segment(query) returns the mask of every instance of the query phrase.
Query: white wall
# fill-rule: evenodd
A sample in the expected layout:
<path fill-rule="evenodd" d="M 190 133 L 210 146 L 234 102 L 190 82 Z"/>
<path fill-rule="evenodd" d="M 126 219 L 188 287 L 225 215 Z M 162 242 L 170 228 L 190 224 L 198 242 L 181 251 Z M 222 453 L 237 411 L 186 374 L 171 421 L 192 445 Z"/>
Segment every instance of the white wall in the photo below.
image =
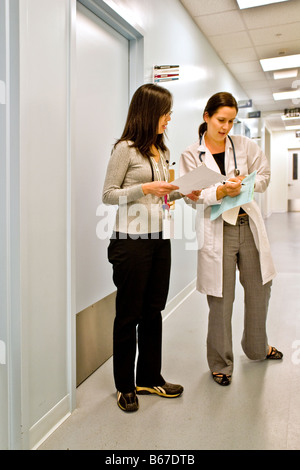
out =
<path fill-rule="evenodd" d="M 32 447 L 71 410 L 69 396 L 71 392 L 70 377 L 71 362 L 69 338 L 71 294 L 70 290 L 69 255 L 69 181 L 70 175 L 68 147 L 69 53 L 70 40 L 69 21 L 74 0 L 20 0 L 21 88 L 21 169 L 21 298 L 22 320 L 22 397 L 24 449 Z M 239 100 L 245 98 L 239 87 L 186 12 L 178 0 L 120 0 L 113 3 L 126 9 L 144 32 L 145 58 L 145 82 L 150 80 L 152 65 L 164 63 L 180 63 L 182 76 L 179 82 L 172 83 L 168 87 L 174 95 L 174 113 L 169 133 L 169 144 L 173 160 L 178 161 L 181 151 L 197 137 L 197 128 L 202 119 L 203 106 L 211 94 L 221 90 L 231 91 Z M 185 251 L 185 241 L 175 240 L 173 244 L 173 264 L 170 293 L 170 300 L 194 279 L 196 274 L 196 251 Z"/>

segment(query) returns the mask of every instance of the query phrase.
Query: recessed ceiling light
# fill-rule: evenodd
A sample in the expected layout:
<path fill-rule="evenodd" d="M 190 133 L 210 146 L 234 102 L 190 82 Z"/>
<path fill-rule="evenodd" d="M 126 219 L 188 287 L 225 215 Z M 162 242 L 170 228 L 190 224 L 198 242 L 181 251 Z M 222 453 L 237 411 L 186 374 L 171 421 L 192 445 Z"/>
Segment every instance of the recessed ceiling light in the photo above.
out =
<path fill-rule="evenodd" d="M 300 67 L 300 54 L 296 54 L 296 55 L 285 56 L 266 59 L 259 60 L 264 71 L 270 71 Z"/>
<path fill-rule="evenodd" d="M 298 70 L 296 69 L 290 69 L 292 70 L 287 70 L 277 71 L 273 73 L 273 76 L 275 80 L 282 79 L 290 78 L 294 78 L 297 77 L 298 73 Z"/>
<path fill-rule="evenodd" d="M 285 129 L 288 130 L 300 130 L 300 126 L 285 126 Z"/>
<path fill-rule="evenodd" d="M 244 9 L 254 7 L 271 4 L 275 3 L 279 3 L 285 1 L 289 1 L 287 0 L 237 0 L 238 4 L 240 9 Z"/>
<path fill-rule="evenodd" d="M 274 99 L 275 101 L 280 100 L 299 99 L 300 97 L 300 88 L 299 90 L 289 91 L 274 93 L 273 94 Z"/>

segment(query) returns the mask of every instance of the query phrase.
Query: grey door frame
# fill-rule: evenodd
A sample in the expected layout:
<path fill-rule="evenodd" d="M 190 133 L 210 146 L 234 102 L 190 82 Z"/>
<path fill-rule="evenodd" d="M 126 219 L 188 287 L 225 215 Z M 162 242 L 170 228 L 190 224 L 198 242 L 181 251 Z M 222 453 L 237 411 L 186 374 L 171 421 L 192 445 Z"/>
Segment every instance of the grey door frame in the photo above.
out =
<path fill-rule="evenodd" d="M 91 11 L 102 20 L 108 24 L 119 33 L 127 39 L 129 40 L 129 57 L 130 61 L 129 72 L 129 96 L 131 97 L 137 87 L 143 84 L 144 76 L 144 34 L 141 28 L 137 29 L 137 27 L 132 25 L 115 10 L 102 0 L 77 0 L 79 2 Z"/>

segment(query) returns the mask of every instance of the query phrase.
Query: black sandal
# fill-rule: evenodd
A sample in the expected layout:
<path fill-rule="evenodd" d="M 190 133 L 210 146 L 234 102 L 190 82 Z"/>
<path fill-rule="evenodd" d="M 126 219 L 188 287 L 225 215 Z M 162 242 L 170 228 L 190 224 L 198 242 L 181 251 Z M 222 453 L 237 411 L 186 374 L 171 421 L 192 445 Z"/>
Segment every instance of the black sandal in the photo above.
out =
<path fill-rule="evenodd" d="M 266 356 L 266 360 L 267 359 L 277 360 L 282 359 L 283 355 L 283 353 L 279 351 L 274 347 L 271 347 L 271 352 Z"/>
<path fill-rule="evenodd" d="M 219 384 L 219 385 L 226 386 L 230 385 L 231 381 L 231 375 L 228 375 L 220 373 L 212 373 L 212 376 L 215 382 Z"/>

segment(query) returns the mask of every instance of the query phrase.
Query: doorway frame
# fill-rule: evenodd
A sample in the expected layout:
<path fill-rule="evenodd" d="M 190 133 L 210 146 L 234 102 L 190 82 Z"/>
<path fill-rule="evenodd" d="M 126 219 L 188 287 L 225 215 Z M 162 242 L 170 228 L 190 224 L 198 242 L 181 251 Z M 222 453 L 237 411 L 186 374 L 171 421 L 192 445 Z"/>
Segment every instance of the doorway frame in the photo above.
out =
<path fill-rule="evenodd" d="M 68 64 L 69 86 L 68 94 L 69 98 L 68 109 L 68 140 L 67 163 L 67 250 L 67 274 L 68 304 L 67 308 L 68 324 L 68 336 L 67 340 L 68 354 L 68 377 L 70 404 L 70 413 L 76 408 L 76 287 L 76 260 L 75 225 L 76 209 L 75 178 L 73 160 L 75 156 L 75 133 L 76 129 L 74 119 L 76 108 L 76 25 L 77 3 L 81 4 L 93 13 L 99 18 L 128 40 L 129 44 L 129 88 L 128 92 L 129 102 L 136 88 L 144 83 L 144 35 L 142 31 L 129 23 L 126 19 L 122 17 L 118 11 L 110 6 L 104 0 L 70 0 L 69 35 L 69 60 Z"/>
<path fill-rule="evenodd" d="M 298 154 L 296 155 L 300 156 L 300 145 L 299 147 L 291 146 L 293 147 L 288 147 L 287 156 L 287 162 L 288 174 L 287 178 L 288 186 L 289 187 L 294 184 L 292 183 L 293 179 L 290 174 L 290 168 L 291 162 L 290 164 L 291 156 L 294 154 Z M 291 199 L 290 196 L 290 192 L 288 187 L 287 198 L 287 211 L 290 212 L 299 212 L 300 210 L 300 198 L 295 198 Z M 300 164 L 298 160 L 297 163 L 297 172 L 300 167 Z M 297 174 L 297 182 L 300 179 L 299 174 Z"/>
<path fill-rule="evenodd" d="M 108 3 L 103 0 L 76 0 L 90 10 L 99 18 L 110 26 L 124 37 L 129 40 L 129 58 L 130 62 L 129 67 L 129 97 L 131 97 L 138 86 L 143 84 L 144 76 L 144 34 L 142 30 L 132 25 L 124 18 L 121 15 L 117 10 L 117 4 L 115 9 L 108 5 Z"/>

